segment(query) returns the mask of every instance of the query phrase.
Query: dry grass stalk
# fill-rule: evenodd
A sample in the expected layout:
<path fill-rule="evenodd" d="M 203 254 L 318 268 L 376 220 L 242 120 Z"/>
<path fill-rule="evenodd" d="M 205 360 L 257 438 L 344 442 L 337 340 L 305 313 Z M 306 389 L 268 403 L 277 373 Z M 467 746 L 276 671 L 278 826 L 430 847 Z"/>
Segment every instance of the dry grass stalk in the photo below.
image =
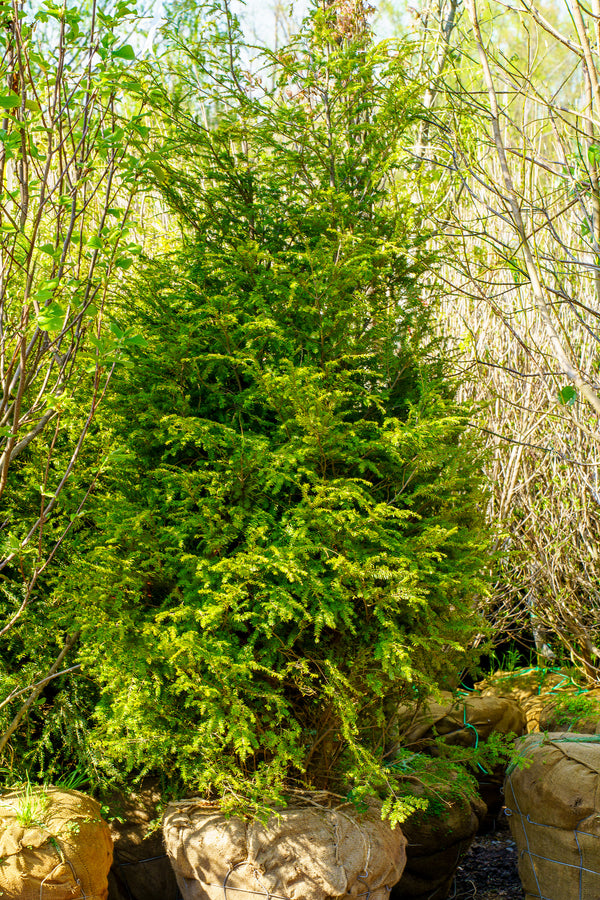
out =
<path fill-rule="evenodd" d="M 447 288 L 443 303 L 443 327 L 453 346 L 455 370 L 463 376 L 463 394 L 481 405 L 477 423 L 489 443 L 490 519 L 498 525 L 501 573 L 487 612 L 501 638 L 533 630 L 539 651 L 570 657 L 592 683 L 600 680 L 600 575 L 597 541 L 600 530 L 598 350 L 600 339 L 600 202 L 598 183 L 600 102 L 598 30 L 582 5 L 567 31 L 558 19 L 550 23 L 524 4 L 520 13 L 503 10 L 500 22 L 518 29 L 527 56 L 517 61 L 503 54 L 502 31 L 487 36 L 475 0 L 470 0 L 470 22 L 463 21 L 460 64 L 445 66 L 443 99 L 437 101 L 438 128 L 424 156 L 446 164 L 434 187 L 442 201 L 438 210 L 438 243 L 445 261 L 440 274 Z"/>

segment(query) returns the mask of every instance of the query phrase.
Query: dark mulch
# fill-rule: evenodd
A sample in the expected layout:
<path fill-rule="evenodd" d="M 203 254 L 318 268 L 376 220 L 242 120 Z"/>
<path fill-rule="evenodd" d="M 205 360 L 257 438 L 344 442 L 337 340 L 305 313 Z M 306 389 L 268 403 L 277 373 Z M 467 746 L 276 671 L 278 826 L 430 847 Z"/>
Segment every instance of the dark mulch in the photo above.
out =
<path fill-rule="evenodd" d="M 517 865 L 517 851 L 505 820 L 500 822 L 499 829 L 491 834 L 477 836 L 458 869 L 454 891 L 450 893 L 450 897 L 460 900 L 523 900 L 524 894 L 518 874 Z"/>

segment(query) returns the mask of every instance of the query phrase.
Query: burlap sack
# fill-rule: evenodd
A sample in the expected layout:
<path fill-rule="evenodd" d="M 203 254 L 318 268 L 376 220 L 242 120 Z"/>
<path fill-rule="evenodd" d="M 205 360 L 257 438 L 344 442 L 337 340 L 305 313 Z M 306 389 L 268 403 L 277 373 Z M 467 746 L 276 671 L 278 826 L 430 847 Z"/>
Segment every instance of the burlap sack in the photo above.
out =
<path fill-rule="evenodd" d="M 484 741 L 494 732 L 505 734 L 513 733 L 518 736 L 525 732 L 526 722 L 524 714 L 517 702 L 509 698 L 471 693 L 466 696 L 454 696 L 450 693 L 442 692 L 440 699 L 428 701 L 423 707 L 411 709 L 403 706 L 398 713 L 398 730 L 402 737 L 402 745 L 414 750 L 423 750 L 432 744 L 436 734 L 444 737 L 444 742 L 456 746 L 475 746 L 478 741 Z"/>
<path fill-rule="evenodd" d="M 380 812 L 375 806 L 362 815 L 350 804 L 334 809 L 312 808 L 287 808 L 272 816 L 267 825 L 240 818 L 226 818 L 215 808 L 201 801 L 192 800 L 171 804 L 166 810 L 163 827 L 165 842 L 184 900 L 239 900 L 260 896 L 290 900 L 329 900 L 342 897 L 353 898 L 369 894 L 371 900 L 383 900 L 388 897 L 389 888 L 398 881 L 405 864 L 405 839 L 400 828 L 391 829 L 388 824 L 381 821 Z"/>
<path fill-rule="evenodd" d="M 401 745 L 413 750 L 424 751 L 434 756 L 439 754 L 435 739 L 436 735 L 443 736 L 444 743 L 455 746 L 476 746 L 479 742 L 487 740 L 492 733 L 522 735 L 526 729 L 525 715 L 516 700 L 490 695 L 483 696 L 474 692 L 464 696 L 457 696 L 443 692 L 439 700 L 427 702 L 423 707 L 411 710 L 406 707 L 399 709 L 398 729 Z M 480 824 L 482 830 L 487 831 L 495 828 L 495 821 L 503 806 L 503 785 L 505 773 L 504 765 L 497 765 L 490 771 L 478 770 L 477 777 L 480 795 L 487 808 L 487 812 Z"/>
<path fill-rule="evenodd" d="M 406 851 L 407 857 L 406 866 L 399 882 L 392 891 L 391 900 L 444 900 L 448 895 L 460 860 L 469 847 L 486 813 L 485 803 L 477 799 L 469 800 L 449 793 L 439 798 L 430 810 L 418 811 L 402 823 L 402 829 L 407 841 Z"/>
<path fill-rule="evenodd" d="M 493 696 L 511 699 L 517 702 L 525 714 L 528 732 L 540 731 L 540 714 L 556 694 L 576 693 L 579 688 L 568 675 L 558 672 L 552 672 L 535 669 L 523 669 L 512 672 L 498 671 L 475 686 L 483 696 Z"/>
<path fill-rule="evenodd" d="M 519 852 L 519 874 L 528 900 L 596 900 L 600 895 L 600 740 L 584 735 L 554 733 L 549 735 L 533 734 L 519 740 L 516 745 L 517 761 L 508 771 L 505 786 L 506 807 L 512 834 Z"/>
<path fill-rule="evenodd" d="M 107 900 L 107 878 L 112 859 L 112 842 L 107 824 L 101 818 L 99 804 L 82 793 L 51 788 L 33 788 L 25 792 L 3 795 L 0 800 L 0 891 L 3 897 L 12 900 Z"/>
<path fill-rule="evenodd" d="M 179 893 L 176 878 L 164 846 L 161 827 L 156 828 L 156 819 L 160 814 L 161 794 L 156 780 L 146 780 L 142 787 L 130 795 L 114 794 L 106 799 L 112 817 L 109 823 L 114 846 L 114 857 L 108 880 L 108 900 L 177 900 Z"/>
<path fill-rule="evenodd" d="M 565 706 L 560 699 L 555 699 L 543 708 L 539 717 L 539 730 L 546 732 L 567 731 L 582 734 L 600 734 L 600 690 L 595 689 L 582 693 L 568 696 L 569 703 Z"/>

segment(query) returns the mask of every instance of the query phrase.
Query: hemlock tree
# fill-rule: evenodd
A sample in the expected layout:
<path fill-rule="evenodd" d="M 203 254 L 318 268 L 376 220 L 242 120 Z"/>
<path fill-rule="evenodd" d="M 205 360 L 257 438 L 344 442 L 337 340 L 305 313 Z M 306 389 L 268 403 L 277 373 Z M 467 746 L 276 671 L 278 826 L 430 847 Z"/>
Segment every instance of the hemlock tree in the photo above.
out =
<path fill-rule="evenodd" d="M 100 685 L 94 736 L 107 764 L 122 772 L 168 771 L 192 789 L 221 797 L 225 807 L 269 803 L 296 785 L 360 794 L 391 789 L 388 810 L 393 811 L 393 761 L 388 755 L 390 715 L 399 701 L 425 692 L 461 665 L 474 627 L 473 597 L 481 588 L 487 541 L 481 525 L 484 508 L 476 457 L 464 432 L 467 410 L 455 404 L 432 333 L 433 296 L 423 288 L 430 265 L 402 151 L 418 118 L 418 96 L 406 77 L 406 51 L 396 45 L 373 46 L 363 16 L 332 5 L 316 11 L 296 44 L 265 58 L 267 89 L 243 68 L 235 25 L 228 11 L 205 28 L 206 42 L 182 65 L 176 102 L 155 83 L 150 93 L 163 116 L 165 164 L 156 169 L 159 187 L 182 221 L 183 241 L 168 259 L 150 264 L 139 284 L 135 325 L 146 336 L 148 346 L 131 350 L 137 364 L 119 375 L 120 396 L 103 418 L 121 458 L 90 504 L 91 527 L 75 533 L 54 597 L 57 607 L 81 629 L 83 670 Z"/>

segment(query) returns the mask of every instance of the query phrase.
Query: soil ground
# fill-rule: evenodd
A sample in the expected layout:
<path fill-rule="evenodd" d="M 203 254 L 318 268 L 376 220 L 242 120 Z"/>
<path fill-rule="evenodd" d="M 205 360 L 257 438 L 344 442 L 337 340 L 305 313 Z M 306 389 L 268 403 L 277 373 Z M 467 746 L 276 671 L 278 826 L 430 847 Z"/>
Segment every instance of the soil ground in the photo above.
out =
<path fill-rule="evenodd" d="M 524 895 L 517 869 L 517 850 L 509 832 L 506 820 L 501 820 L 498 829 L 493 833 L 476 837 L 458 870 L 454 890 L 449 896 L 454 900 L 523 900 Z"/>

